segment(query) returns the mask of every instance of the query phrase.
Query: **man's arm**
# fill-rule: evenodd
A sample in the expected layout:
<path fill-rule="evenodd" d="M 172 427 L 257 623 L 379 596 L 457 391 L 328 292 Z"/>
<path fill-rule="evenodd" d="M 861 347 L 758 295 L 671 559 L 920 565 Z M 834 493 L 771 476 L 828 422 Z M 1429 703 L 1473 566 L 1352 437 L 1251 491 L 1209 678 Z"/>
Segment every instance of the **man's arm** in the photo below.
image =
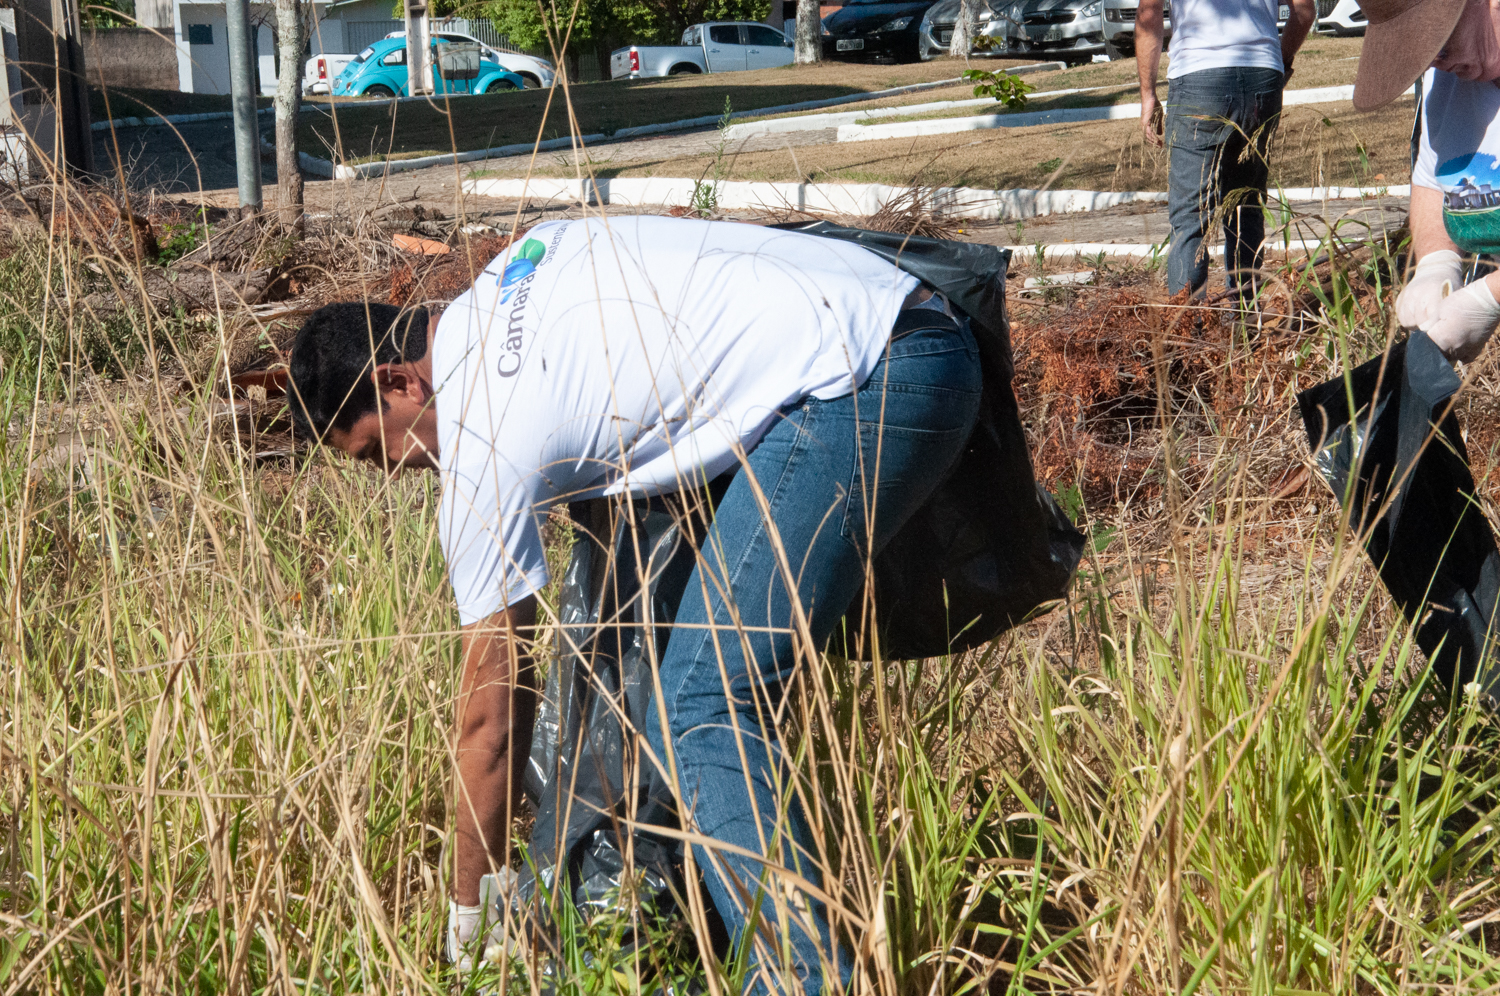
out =
<path fill-rule="evenodd" d="M 1417 262 L 1433 252 L 1444 250 L 1459 251 L 1459 247 L 1448 237 L 1443 216 L 1444 195 L 1441 190 L 1413 184 L 1411 189 L 1409 223 L 1411 231 L 1412 255 Z"/>
<path fill-rule="evenodd" d="M 1289 80 L 1292 74 L 1294 60 L 1312 27 L 1316 18 L 1316 0 L 1289 0 L 1290 12 L 1288 20 L 1282 30 L 1281 40 L 1285 79 Z"/>
<path fill-rule="evenodd" d="M 536 598 L 531 597 L 462 629 L 463 669 L 455 719 L 456 751 L 455 805 L 457 810 L 454 897 L 462 906 L 478 905 L 480 877 L 507 864 L 509 823 L 519 799 L 524 768 L 529 756 L 536 711 L 534 668 L 521 640 L 530 638 L 536 612 Z"/>
<path fill-rule="evenodd" d="M 1141 100 L 1141 125 L 1146 141 L 1159 148 L 1164 144 L 1161 131 L 1161 109 L 1157 99 L 1157 79 L 1162 51 L 1164 27 L 1163 0 L 1140 0 L 1134 34 Z"/>

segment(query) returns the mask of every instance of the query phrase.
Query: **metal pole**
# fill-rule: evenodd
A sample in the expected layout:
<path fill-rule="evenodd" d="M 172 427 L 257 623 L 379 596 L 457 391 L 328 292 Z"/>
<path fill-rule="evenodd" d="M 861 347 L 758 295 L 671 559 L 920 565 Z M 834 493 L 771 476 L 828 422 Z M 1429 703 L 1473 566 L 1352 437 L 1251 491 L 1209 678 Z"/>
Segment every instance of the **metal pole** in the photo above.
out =
<path fill-rule="evenodd" d="M 240 207 L 259 214 L 263 205 L 259 141 L 255 100 L 253 49 L 249 19 L 249 0 L 226 0 L 227 36 L 230 59 L 231 93 Z"/>
<path fill-rule="evenodd" d="M 434 92 L 430 54 L 431 48 L 428 0 L 404 0 L 403 4 L 408 54 L 408 94 L 412 96 L 429 95 Z"/>

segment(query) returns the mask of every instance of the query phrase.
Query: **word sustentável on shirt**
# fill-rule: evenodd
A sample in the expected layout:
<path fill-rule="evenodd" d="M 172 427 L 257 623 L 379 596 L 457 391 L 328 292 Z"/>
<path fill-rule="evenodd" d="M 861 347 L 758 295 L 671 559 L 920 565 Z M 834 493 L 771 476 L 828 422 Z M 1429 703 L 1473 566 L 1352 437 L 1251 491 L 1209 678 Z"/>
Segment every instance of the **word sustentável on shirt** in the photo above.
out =
<path fill-rule="evenodd" d="M 1284 71 L 1278 24 L 1280 4 L 1277 0 L 1171 0 L 1172 33 L 1167 77 L 1174 80 L 1189 73 L 1222 68 L 1263 68 Z"/>
<path fill-rule="evenodd" d="M 1412 178 L 1412 185 L 1442 190 L 1444 197 L 1443 220 L 1449 237 L 1464 251 L 1479 253 L 1500 253 L 1500 87 L 1493 82 L 1468 82 L 1446 72 L 1430 69 L 1422 79 L 1423 97 L 1419 151 Z"/>
<path fill-rule="evenodd" d="M 432 344 L 442 479 L 440 531 L 461 619 L 466 625 L 538 591 L 549 580 L 538 520 L 551 504 L 607 494 L 656 494 L 703 484 L 735 465 L 756 444 L 783 407 L 811 398 L 830 399 L 854 392 L 880 360 L 903 301 L 918 281 L 854 244 L 736 223 L 645 217 L 545 223 L 489 265 L 441 317 Z"/>

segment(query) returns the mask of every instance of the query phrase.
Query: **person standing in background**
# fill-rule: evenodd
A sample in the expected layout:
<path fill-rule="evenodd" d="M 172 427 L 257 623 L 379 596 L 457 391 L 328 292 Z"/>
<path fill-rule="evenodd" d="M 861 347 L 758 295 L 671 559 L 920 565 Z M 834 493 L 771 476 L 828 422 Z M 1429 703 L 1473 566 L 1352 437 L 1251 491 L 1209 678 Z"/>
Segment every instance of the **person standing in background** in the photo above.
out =
<path fill-rule="evenodd" d="M 1203 295 L 1208 276 L 1208 255 L 1202 244 L 1217 212 L 1224 210 L 1226 286 L 1240 289 L 1242 299 L 1252 297 L 1264 234 L 1263 208 L 1268 176 L 1266 153 L 1282 107 L 1282 92 L 1292 73 L 1293 60 L 1316 19 L 1315 0 L 1173 0 L 1173 32 L 1163 137 L 1163 112 L 1157 98 L 1157 79 L 1163 44 L 1163 0 L 1140 0 L 1135 33 L 1141 98 L 1141 121 L 1146 140 L 1169 151 L 1169 215 L 1172 231 L 1167 277 L 1169 294 L 1189 288 L 1194 297 Z M 1289 6 L 1289 18 L 1278 37 L 1278 6 Z"/>

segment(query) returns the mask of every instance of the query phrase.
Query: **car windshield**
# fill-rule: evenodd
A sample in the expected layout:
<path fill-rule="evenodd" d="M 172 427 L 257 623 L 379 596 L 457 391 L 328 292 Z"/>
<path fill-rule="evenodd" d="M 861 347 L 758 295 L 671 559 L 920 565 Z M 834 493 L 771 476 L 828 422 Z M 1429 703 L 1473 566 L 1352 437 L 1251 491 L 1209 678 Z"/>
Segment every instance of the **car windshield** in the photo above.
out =
<path fill-rule="evenodd" d="M 362 63 L 374 53 L 373 47 L 368 47 L 352 58 L 351 63 L 356 64 Z"/>

